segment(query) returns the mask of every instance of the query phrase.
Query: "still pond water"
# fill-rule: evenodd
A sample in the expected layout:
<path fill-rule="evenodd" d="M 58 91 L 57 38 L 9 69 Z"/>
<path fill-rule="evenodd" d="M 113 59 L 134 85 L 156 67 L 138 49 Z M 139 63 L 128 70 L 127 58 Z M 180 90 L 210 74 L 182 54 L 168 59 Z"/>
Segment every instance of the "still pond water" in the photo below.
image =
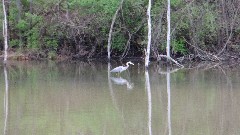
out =
<path fill-rule="evenodd" d="M 9 135 L 163 135 L 240 135 L 240 69 L 225 69 L 220 67 L 185 69 L 181 69 L 172 73 L 164 73 L 167 68 L 160 68 L 156 65 L 152 64 L 148 72 L 145 72 L 144 65 L 136 63 L 119 76 L 115 74 L 108 75 L 108 64 L 104 63 L 64 62 L 66 63 L 42 62 L 20 62 L 16 63 L 10 62 L 6 69 L 1 65 L 0 69 L 0 134 Z M 112 68 L 120 64 L 112 63 Z"/>

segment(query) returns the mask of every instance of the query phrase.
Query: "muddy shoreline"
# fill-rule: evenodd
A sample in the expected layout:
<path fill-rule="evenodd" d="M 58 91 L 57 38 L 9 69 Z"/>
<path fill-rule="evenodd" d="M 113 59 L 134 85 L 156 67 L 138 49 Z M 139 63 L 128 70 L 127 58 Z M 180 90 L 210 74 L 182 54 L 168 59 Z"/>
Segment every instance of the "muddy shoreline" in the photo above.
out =
<path fill-rule="evenodd" d="M 59 55 L 50 58 L 39 54 L 33 53 L 27 53 L 13 52 L 9 52 L 8 55 L 8 60 L 13 61 L 41 61 L 50 60 L 58 62 L 71 61 L 80 61 L 87 62 L 96 61 L 106 63 L 108 62 L 107 56 L 100 56 L 88 58 L 89 57 L 78 57 Z M 186 67 L 195 67 L 196 65 L 200 65 L 203 63 L 213 64 L 218 65 L 224 65 L 224 67 L 230 67 L 239 66 L 240 64 L 240 56 L 237 54 L 231 55 L 227 54 L 224 54 L 224 55 L 221 60 L 222 61 L 213 61 L 203 60 L 197 57 L 188 58 L 190 57 L 188 56 L 183 56 L 178 58 L 174 58 Z M 113 57 L 112 56 L 111 61 L 115 62 L 118 61 L 126 62 L 127 61 L 134 61 L 140 63 L 144 63 L 144 57 L 124 57 L 123 59 L 120 57 Z M 168 65 L 166 59 L 161 59 L 160 61 L 156 60 L 158 59 L 150 58 L 150 61 L 155 63 L 159 63 L 163 65 Z M 3 52 L 1 52 L 0 55 L 0 60 L 3 60 Z"/>

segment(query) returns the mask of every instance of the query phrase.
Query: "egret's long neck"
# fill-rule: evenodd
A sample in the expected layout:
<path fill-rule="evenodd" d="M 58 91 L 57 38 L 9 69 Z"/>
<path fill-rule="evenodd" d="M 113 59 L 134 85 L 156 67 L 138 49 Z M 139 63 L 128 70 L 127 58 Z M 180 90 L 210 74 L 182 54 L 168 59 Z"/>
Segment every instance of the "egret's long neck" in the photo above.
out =
<path fill-rule="evenodd" d="M 129 67 L 129 62 L 128 63 L 127 61 L 126 66 Z"/>

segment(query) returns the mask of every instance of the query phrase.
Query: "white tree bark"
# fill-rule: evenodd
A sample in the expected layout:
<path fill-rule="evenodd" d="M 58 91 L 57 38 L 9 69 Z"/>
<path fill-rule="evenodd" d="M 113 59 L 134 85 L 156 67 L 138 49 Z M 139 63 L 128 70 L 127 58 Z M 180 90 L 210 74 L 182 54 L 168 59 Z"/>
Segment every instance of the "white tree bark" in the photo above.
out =
<path fill-rule="evenodd" d="M 170 48 L 171 36 L 170 38 L 171 32 L 170 17 L 170 9 L 171 11 L 170 4 L 170 0 L 168 0 L 167 15 L 167 24 L 168 22 L 167 27 L 167 42 L 166 51 L 167 55 L 158 55 L 158 57 L 159 61 L 162 57 L 166 58 L 169 63 L 169 60 L 174 62 L 177 66 L 181 67 L 185 67 L 182 65 L 172 58 L 171 59 L 170 52 Z"/>
<path fill-rule="evenodd" d="M 145 52 L 145 67 L 148 68 L 149 64 L 150 49 L 151 43 L 151 0 L 149 0 L 149 3 L 147 11 L 148 21 L 148 39 L 147 50 Z"/>
<path fill-rule="evenodd" d="M 5 0 L 2 0 L 3 9 L 4 17 L 3 26 L 3 30 L 4 44 L 4 62 L 5 64 L 7 60 L 7 56 L 8 54 L 7 55 L 8 45 L 8 36 L 7 21 L 7 17 L 5 4 Z"/>
<path fill-rule="evenodd" d="M 171 29 L 170 23 L 171 25 L 170 20 L 170 9 L 171 11 L 170 6 L 170 0 L 168 0 L 167 15 L 167 24 L 168 22 L 167 27 L 167 44 L 166 49 L 167 57 L 170 57 L 170 44 L 171 40 L 170 37 L 171 39 L 170 34 L 170 30 L 171 32 L 170 27 Z"/>
<path fill-rule="evenodd" d="M 108 52 L 108 60 L 110 60 L 110 56 L 111 52 L 110 51 L 111 45 L 111 41 L 113 29 L 113 27 L 115 23 L 116 18 L 118 13 L 121 8 L 124 1 L 125 0 L 121 0 L 121 2 L 113 17 L 110 29 L 109 33 L 108 42 L 107 50 Z"/>

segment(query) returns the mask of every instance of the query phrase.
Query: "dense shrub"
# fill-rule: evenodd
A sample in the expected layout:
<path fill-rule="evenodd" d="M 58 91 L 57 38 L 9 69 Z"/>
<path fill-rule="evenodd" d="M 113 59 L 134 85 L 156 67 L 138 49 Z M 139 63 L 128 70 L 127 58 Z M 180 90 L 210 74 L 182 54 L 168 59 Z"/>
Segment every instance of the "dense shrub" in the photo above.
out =
<path fill-rule="evenodd" d="M 52 57 L 57 54 L 68 51 L 67 55 L 89 56 L 96 55 L 105 55 L 108 35 L 109 30 L 112 18 L 121 1 L 118 0 L 47 0 L 49 1 L 41 0 L 33 1 L 23 0 L 11 1 L 8 7 L 8 14 L 10 37 L 10 44 L 12 48 L 40 51 L 44 52 Z M 239 36 L 240 26 L 238 23 L 240 20 L 238 6 L 240 2 L 236 1 L 222 1 L 224 2 L 211 1 L 171 0 L 171 20 L 172 54 L 177 55 L 184 55 L 197 52 L 192 46 L 195 46 L 207 51 L 217 53 L 222 49 L 228 38 L 230 38 L 227 50 L 233 46 L 239 46 L 240 40 Z M 147 38 L 146 13 L 147 1 L 137 0 L 125 0 L 118 15 L 114 26 L 112 42 L 112 51 L 115 56 L 121 56 L 123 52 L 130 56 L 137 55 L 144 55 L 144 49 L 146 44 Z M 156 53 L 165 53 L 166 33 L 166 24 L 166 0 L 154 0 L 152 11 L 152 26 L 153 30 L 152 51 Z M 3 40 L 1 36 L 1 42 Z M 192 45 L 187 44 L 187 42 Z M 127 47 L 128 51 L 126 52 Z"/>

